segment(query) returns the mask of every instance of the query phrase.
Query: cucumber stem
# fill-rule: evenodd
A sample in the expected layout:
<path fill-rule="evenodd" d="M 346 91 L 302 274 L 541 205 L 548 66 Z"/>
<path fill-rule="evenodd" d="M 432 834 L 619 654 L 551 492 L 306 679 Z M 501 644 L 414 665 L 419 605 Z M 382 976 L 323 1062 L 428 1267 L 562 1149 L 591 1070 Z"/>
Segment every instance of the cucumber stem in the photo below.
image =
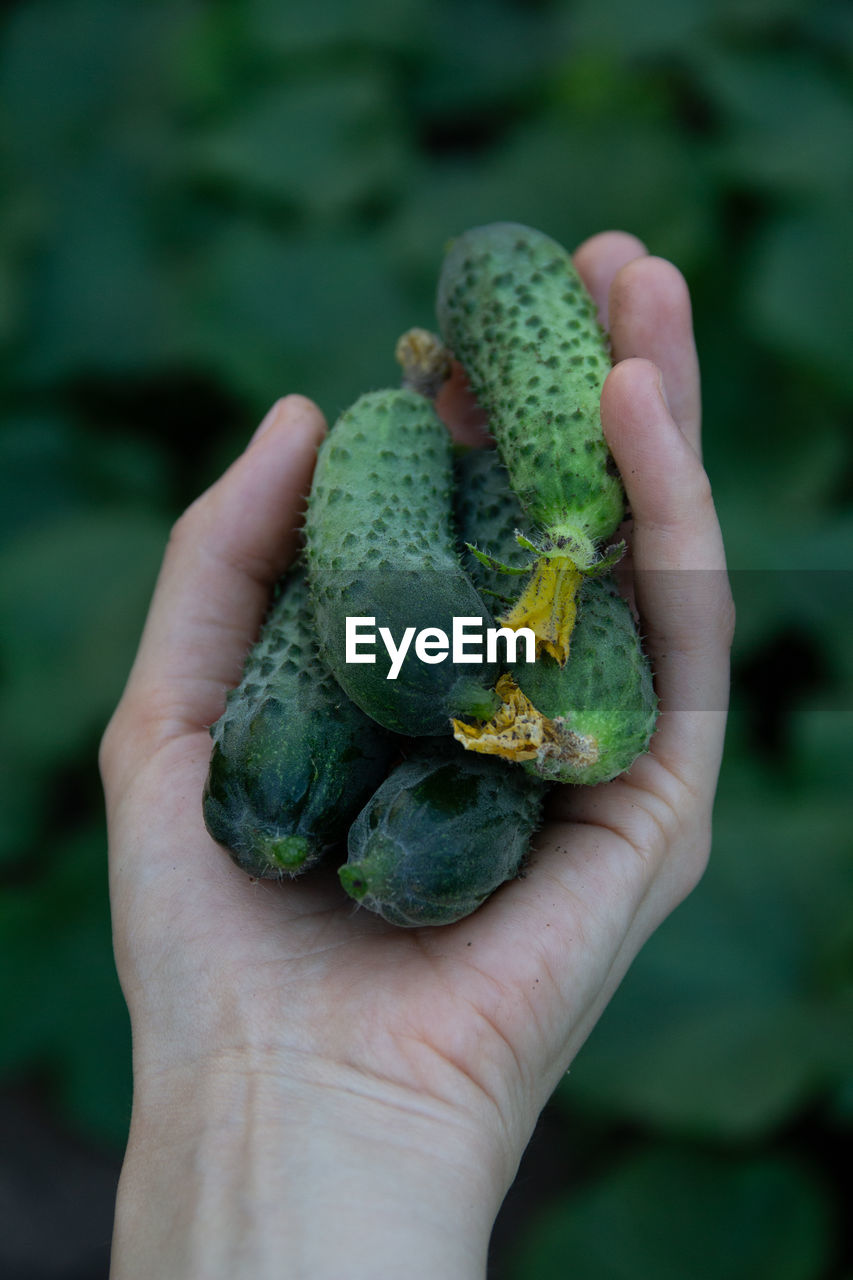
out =
<path fill-rule="evenodd" d="M 402 334 L 396 343 L 395 357 L 402 369 L 401 386 L 416 392 L 431 400 L 435 399 L 444 382 L 449 378 L 451 370 L 450 353 L 439 336 L 425 329 L 415 327 Z"/>

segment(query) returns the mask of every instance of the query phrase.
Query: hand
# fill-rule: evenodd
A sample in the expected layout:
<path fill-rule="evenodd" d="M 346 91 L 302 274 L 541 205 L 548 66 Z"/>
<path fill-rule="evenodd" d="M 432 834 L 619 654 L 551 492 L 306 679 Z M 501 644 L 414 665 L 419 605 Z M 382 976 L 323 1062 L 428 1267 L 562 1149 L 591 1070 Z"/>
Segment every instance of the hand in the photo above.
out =
<path fill-rule="evenodd" d="M 110 830 L 110 870 L 117 966 L 133 1024 L 135 1090 L 131 1135 L 118 1198 L 113 1276 L 231 1276 L 483 1275 L 490 1229 L 538 1115 L 645 939 L 700 878 L 710 846 L 710 818 L 724 730 L 732 615 L 721 538 L 699 452 L 699 386 L 686 286 L 678 272 L 623 233 L 605 233 L 581 245 L 575 259 L 611 330 L 615 361 L 602 395 L 602 420 L 632 507 L 637 603 L 663 709 L 651 751 L 624 776 L 600 788 L 556 790 L 526 878 L 504 886 L 473 917 L 440 929 L 401 930 L 352 905 L 330 867 L 289 883 L 252 882 L 208 836 L 201 820 L 201 796 L 211 748 L 207 728 L 220 714 L 263 616 L 270 588 L 294 554 L 301 507 L 324 424 L 317 408 L 297 395 L 276 403 L 242 457 L 179 520 L 168 548 L 135 665 L 103 742 L 102 763 Z M 439 403 L 454 433 L 472 438 L 478 425 L 458 377 Z"/>

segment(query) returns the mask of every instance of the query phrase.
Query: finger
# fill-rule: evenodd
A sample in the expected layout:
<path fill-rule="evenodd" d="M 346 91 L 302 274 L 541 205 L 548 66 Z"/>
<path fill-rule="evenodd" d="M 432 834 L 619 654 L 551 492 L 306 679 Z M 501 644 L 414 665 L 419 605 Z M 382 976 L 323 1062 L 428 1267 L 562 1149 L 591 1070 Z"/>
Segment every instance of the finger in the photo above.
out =
<path fill-rule="evenodd" d="M 646 257 L 648 250 L 637 237 L 623 231 L 608 231 L 590 237 L 580 245 L 573 255 L 574 264 L 597 306 L 600 324 L 607 330 L 610 326 L 610 291 L 614 278 L 623 267 L 636 259 Z"/>
<path fill-rule="evenodd" d="M 488 431 L 488 420 L 485 411 L 478 405 L 470 388 L 462 365 L 454 359 L 451 364 L 451 374 L 438 393 L 435 403 L 436 410 L 456 442 L 474 447 L 480 447 L 495 443 Z"/>
<path fill-rule="evenodd" d="M 555 788 L 551 798 L 552 815 L 569 819 L 549 823 L 541 832 L 529 877 L 483 910 L 500 919 L 501 952 L 526 960 L 524 948 L 513 944 L 512 930 L 531 938 L 530 918 L 537 920 L 537 945 L 520 980 L 525 990 L 535 990 L 537 961 L 582 1017 L 554 1057 L 558 1068 L 575 1051 L 648 934 L 695 883 L 707 857 L 709 812 L 721 756 L 728 688 L 728 658 L 733 618 L 722 543 L 705 472 L 662 398 L 659 370 L 647 360 L 627 359 L 608 374 L 601 401 L 604 433 L 624 480 L 633 512 L 637 599 L 662 711 L 650 754 L 640 758 L 628 774 L 599 787 Z"/>
<path fill-rule="evenodd" d="M 322 415 L 311 401 L 293 394 L 277 402 L 242 455 L 216 483 L 191 505 L 175 526 L 160 573 L 139 650 L 125 696 L 150 719 L 169 721 L 172 729 L 207 727 L 221 715 L 225 690 L 239 682 L 243 662 L 267 607 L 272 586 L 294 557 L 304 498 L 309 489 L 317 447 L 326 427 Z"/>
<path fill-rule="evenodd" d="M 623 266 L 613 278 L 610 294 L 611 337 L 614 361 L 637 357 L 652 361 L 661 372 L 670 412 L 696 452 L 700 453 L 700 432 L 701 414 L 699 366 L 693 335 L 691 306 L 688 288 L 680 271 L 672 263 L 657 257 L 645 257 L 634 260 Z"/>
<path fill-rule="evenodd" d="M 710 769 L 716 777 L 728 698 L 730 649 L 733 627 L 733 604 L 726 571 L 724 548 L 707 477 L 697 456 L 670 413 L 661 391 L 661 372 L 647 360 L 627 359 L 616 365 L 607 378 L 602 396 L 602 423 L 607 440 L 624 481 L 633 519 L 633 550 L 636 600 L 655 674 L 662 712 L 653 752 L 682 777 L 701 787 Z"/>

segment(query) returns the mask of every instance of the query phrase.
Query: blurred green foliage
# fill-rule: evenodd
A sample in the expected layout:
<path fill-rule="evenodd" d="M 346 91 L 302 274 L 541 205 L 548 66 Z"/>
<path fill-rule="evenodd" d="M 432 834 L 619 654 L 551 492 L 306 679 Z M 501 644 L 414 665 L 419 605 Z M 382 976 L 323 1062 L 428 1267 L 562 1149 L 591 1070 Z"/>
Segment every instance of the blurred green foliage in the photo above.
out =
<path fill-rule="evenodd" d="M 514 1280 L 562 1280 L 570 1274 L 574 1280 L 628 1280 L 632 1277 L 653 1277 L 657 1280 L 786 1280 L 810 1280 L 823 1274 L 829 1258 L 826 1206 L 821 1185 L 795 1161 L 761 1155 L 733 1156 L 673 1147 L 663 1141 L 621 1159 L 607 1176 L 589 1182 L 572 1196 L 542 1212 L 519 1250 L 510 1273 Z"/>
<path fill-rule="evenodd" d="M 314 397 L 331 419 L 360 392 L 395 379 L 393 342 L 406 326 L 432 323 L 432 293 L 444 242 L 466 226 L 505 217 L 533 223 L 570 245 L 602 228 L 624 226 L 683 269 L 692 290 L 704 376 L 708 461 L 727 541 L 739 611 L 734 701 L 708 877 L 646 947 L 553 1102 L 597 1136 L 589 1169 L 567 1173 L 496 1274 L 535 1280 L 745 1276 L 803 1280 L 842 1274 L 841 1176 L 853 1115 L 853 864 L 848 794 L 853 768 L 853 637 L 851 625 L 853 335 L 853 15 L 844 0 L 663 0 L 639 10 L 628 0 L 436 0 L 311 0 L 18 0 L 0 14 L 0 742 L 0 1071 L 7 1081 L 38 1073 L 67 1118 L 91 1136 L 120 1145 L 129 1119 L 129 1036 L 109 949 L 103 817 L 94 761 L 98 737 L 128 671 L 170 521 L 237 451 L 272 400 L 293 389 Z"/>

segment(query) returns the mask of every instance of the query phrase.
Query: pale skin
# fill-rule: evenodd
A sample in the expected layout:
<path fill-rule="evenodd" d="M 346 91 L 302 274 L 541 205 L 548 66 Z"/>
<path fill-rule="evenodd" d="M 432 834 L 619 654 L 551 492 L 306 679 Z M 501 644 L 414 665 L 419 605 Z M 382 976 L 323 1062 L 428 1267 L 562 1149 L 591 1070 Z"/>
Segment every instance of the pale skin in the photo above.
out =
<path fill-rule="evenodd" d="M 207 728 L 220 714 L 260 624 L 272 585 L 296 552 L 300 516 L 324 422 L 315 405 L 297 394 L 277 401 L 240 459 L 176 522 L 127 688 L 103 739 L 101 759 L 110 829 L 110 869 L 116 960 L 133 1027 L 134 1099 L 131 1132 L 117 1199 L 112 1277 L 335 1279 L 401 1275 L 459 1280 L 484 1276 L 490 1231 L 537 1118 L 646 938 L 700 880 L 710 850 L 712 805 L 722 749 L 733 616 L 720 532 L 700 454 L 699 379 L 687 289 L 679 272 L 625 232 L 606 232 L 580 245 L 575 260 L 611 333 L 615 364 L 602 393 L 602 423 L 633 509 L 631 552 L 637 569 L 710 569 L 718 572 L 638 575 L 636 599 L 663 709 L 651 750 L 623 777 L 601 787 L 556 790 L 526 877 L 503 886 L 475 915 L 446 928 L 398 930 L 348 900 L 331 867 L 286 884 L 250 881 L 204 831 L 200 802 L 211 746 Z M 458 439 L 478 440 L 478 417 L 456 375 L 440 396 L 439 407 Z"/>

